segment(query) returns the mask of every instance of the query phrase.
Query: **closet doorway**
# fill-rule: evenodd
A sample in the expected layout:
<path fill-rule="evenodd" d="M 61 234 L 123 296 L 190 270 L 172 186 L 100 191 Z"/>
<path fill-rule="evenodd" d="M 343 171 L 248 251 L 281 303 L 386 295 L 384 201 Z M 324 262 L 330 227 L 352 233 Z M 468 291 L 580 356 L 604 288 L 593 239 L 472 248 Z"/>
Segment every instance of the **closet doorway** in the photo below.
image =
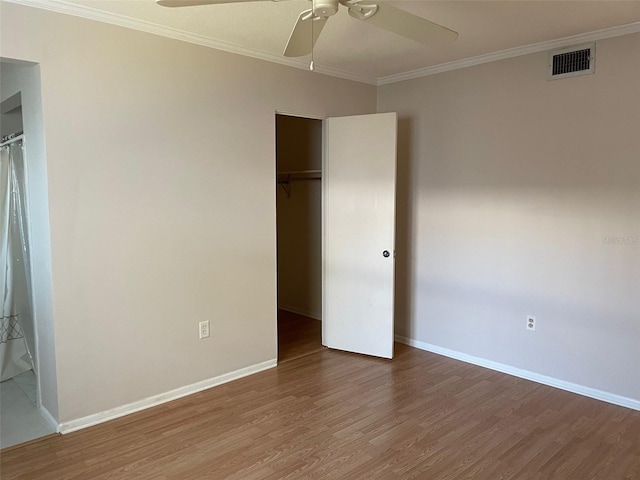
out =
<path fill-rule="evenodd" d="M 0 449 L 4 449 L 54 433 L 58 427 L 57 392 L 51 282 L 51 250 L 49 232 L 47 180 L 39 65 L 32 63 L 2 60 L 0 64 L 0 159 L 0 280 L 3 292 L 0 338 Z"/>
<path fill-rule="evenodd" d="M 393 359 L 394 324 L 395 222 L 397 126 L 397 114 L 393 112 L 328 118 L 322 120 L 276 115 L 277 213 L 278 296 L 279 318 L 279 361 L 300 357 L 321 349 L 323 344 L 328 348 L 385 358 Z"/>
<path fill-rule="evenodd" d="M 276 145 L 277 189 L 276 203 L 277 215 L 277 277 L 278 299 L 278 361 L 283 362 L 319 351 L 322 347 L 322 162 L 323 120 L 276 114 Z"/>

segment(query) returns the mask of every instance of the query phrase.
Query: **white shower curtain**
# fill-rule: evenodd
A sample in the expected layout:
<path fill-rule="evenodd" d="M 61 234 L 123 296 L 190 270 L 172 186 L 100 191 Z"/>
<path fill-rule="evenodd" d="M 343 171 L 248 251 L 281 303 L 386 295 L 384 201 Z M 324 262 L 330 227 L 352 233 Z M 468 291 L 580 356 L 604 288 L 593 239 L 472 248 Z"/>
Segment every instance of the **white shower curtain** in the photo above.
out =
<path fill-rule="evenodd" d="M 0 148 L 0 292 L 2 303 L 2 314 L 0 326 L 0 382 L 33 368 L 33 363 L 24 334 L 24 321 L 32 322 L 30 299 L 31 295 L 28 243 L 26 227 L 25 194 L 22 158 L 22 140 Z"/>

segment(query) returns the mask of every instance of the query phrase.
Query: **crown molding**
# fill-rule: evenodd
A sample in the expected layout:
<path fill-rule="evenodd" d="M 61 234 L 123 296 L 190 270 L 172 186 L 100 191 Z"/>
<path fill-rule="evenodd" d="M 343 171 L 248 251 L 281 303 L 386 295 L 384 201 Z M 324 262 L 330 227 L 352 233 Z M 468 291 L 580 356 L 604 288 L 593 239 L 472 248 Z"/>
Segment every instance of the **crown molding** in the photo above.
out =
<path fill-rule="evenodd" d="M 376 85 L 380 86 L 423 77 L 482 64 L 558 48 L 568 47 L 575 44 L 586 43 L 640 32 L 640 22 L 629 24 L 586 33 L 509 49 L 469 58 L 445 63 L 398 74 L 378 78 Z"/>
<path fill-rule="evenodd" d="M 1 0 L 7 2 L 69 15 L 145 32 L 219 50 L 267 61 L 304 70 L 309 70 L 309 62 L 306 60 L 290 58 L 264 52 L 213 39 L 208 37 L 161 25 L 109 12 L 105 12 L 95 8 L 71 3 L 63 0 Z M 376 86 L 378 79 L 316 64 L 313 72 Z"/>
<path fill-rule="evenodd" d="M 307 60 L 290 58 L 240 46 L 177 29 L 100 10 L 94 8 L 71 3 L 64 0 L 1 0 L 8 2 L 74 16 L 132 29 L 183 41 L 194 44 L 309 71 L 309 64 Z M 523 46 L 422 68 L 397 74 L 376 78 L 319 65 L 315 66 L 314 72 L 371 85 L 380 86 L 423 77 L 524 55 L 570 46 L 574 44 L 586 43 L 640 32 L 640 22 L 634 23 Z"/>

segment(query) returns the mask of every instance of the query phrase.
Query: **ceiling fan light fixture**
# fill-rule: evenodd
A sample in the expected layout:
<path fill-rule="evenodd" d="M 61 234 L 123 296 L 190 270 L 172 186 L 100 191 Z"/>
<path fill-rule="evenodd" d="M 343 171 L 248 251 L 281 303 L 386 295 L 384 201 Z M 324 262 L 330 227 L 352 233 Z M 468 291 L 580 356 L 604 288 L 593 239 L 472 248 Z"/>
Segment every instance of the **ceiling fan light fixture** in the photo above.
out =
<path fill-rule="evenodd" d="M 458 34 L 454 31 L 406 11 L 395 7 L 385 1 L 367 0 L 312 0 L 312 9 L 301 12 L 290 35 L 283 53 L 285 57 L 299 57 L 311 54 L 313 59 L 313 48 L 320 34 L 329 18 L 337 13 L 341 5 L 347 8 L 350 16 L 356 19 L 366 21 L 371 25 L 381 28 L 422 44 L 427 45 L 450 43 L 456 40 Z M 159 5 L 170 7 L 225 4 L 268 0 L 155 0 Z"/>
<path fill-rule="evenodd" d="M 340 2 L 337 0 L 313 0 L 313 12 L 318 16 L 327 18 L 334 15 L 338 12 Z"/>
<path fill-rule="evenodd" d="M 356 2 L 348 2 L 346 6 L 348 6 L 348 12 L 351 17 L 361 20 L 365 20 L 373 16 L 378 10 L 378 5 L 374 4 L 367 4 L 363 5 Z"/>

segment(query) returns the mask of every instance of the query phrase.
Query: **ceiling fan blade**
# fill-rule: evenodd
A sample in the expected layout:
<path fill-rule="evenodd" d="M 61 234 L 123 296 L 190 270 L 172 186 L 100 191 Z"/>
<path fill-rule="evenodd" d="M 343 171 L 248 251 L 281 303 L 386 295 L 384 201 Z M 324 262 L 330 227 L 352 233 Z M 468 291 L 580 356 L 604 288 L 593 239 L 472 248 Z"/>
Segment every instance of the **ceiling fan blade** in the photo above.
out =
<path fill-rule="evenodd" d="M 375 14 L 364 18 L 357 10 L 357 6 L 353 9 L 349 8 L 349 14 L 353 17 L 375 25 L 379 27 L 423 44 L 447 43 L 455 41 L 458 37 L 458 33 L 454 31 L 403 10 L 397 8 L 383 2 L 372 5 L 378 5 Z M 368 3 L 357 4 L 365 7 Z"/>
<path fill-rule="evenodd" d="M 284 56 L 289 57 L 298 57 L 310 54 L 327 20 L 327 17 L 313 17 L 313 10 L 308 10 L 301 13 L 291 33 L 284 52 Z"/>
<path fill-rule="evenodd" d="M 159 5 L 167 7 L 178 7 L 197 6 L 202 5 L 223 4 L 244 2 L 253 1 L 268 1 L 266 0 L 155 0 Z"/>

